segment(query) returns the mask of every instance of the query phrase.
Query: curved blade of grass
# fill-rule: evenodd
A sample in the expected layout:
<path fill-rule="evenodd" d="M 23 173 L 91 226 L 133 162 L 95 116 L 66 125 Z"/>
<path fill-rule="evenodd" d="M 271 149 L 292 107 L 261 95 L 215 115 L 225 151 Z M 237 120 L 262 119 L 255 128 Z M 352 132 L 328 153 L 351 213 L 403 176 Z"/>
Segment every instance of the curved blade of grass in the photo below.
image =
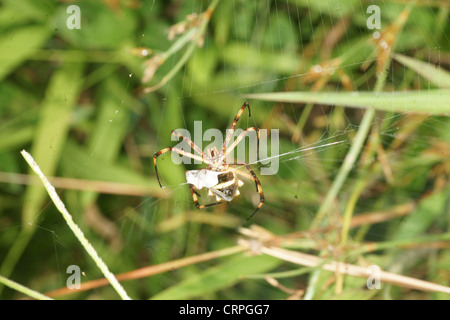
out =
<path fill-rule="evenodd" d="M 2 79 L 12 71 L 26 59 L 32 55 L 44 43 L 51 33 L 51 32 L 48 28 L 41 26 L 32 26 L 30 27 L 22 28 L 7 33 L 3 33 L 0 37 L 0 79 Z"/>
<path fill-rule="evenodd" d="M 450 90 L 446 89 L 435 89 L 424 91 L 372 92 L 322 92 L 318 93 L 314 92 L 280 92 L 245 95 L 246 98 L 269 101 L 286 102 L 304 104 L 312 103 L 316 104 L 335 105 L 359 108 L 374 109 L 382 111 L 401 112 L 413 112 L 440 115 L 450 113 Z"/>
<path fill-rule="evenodd" d="M 450 88 L 450 72 L 446 71 L 438 66 L 427 63 L 410 57 L 398 54 L 392 54 L 393 58 L 405 66 L 413 70 L 423 77 L 431 82 L 437 86 L 443 88 Z"/>
<path fill-rule="evenodd" d="M 181 299 L 191 299 L 196 297 L 203 296 L 234 285 L 239 282 L 240 278 L 247 275 L 257 273 L 263 273 L 276 267 L 280 262 L 280 260 L 264 255 L 250 257 L 241 255 L 217 266 L 210 268 L 204 272 L 188 278 L 180 283 L 165 290 L 153 297 L 152 299 L 164 300 L 168 299 L 172 300 Z"/>
<path fill-rule="evenodd" d="M 241 42 L 233 42 L 235 43 L 230 43 L 225 46 L 222 51 L 223 59 L 228 63 L 237 67 L 244 65 L 246 65 L 251 68 L 258 69 L 262 69 L 270 72 L 283 73 L 289 74 L 293 70 L 297 70 L 301 61 L 294 54 L 280 53 L 275 53 L 271 50 L 265 50 L 249 46 L 245 43 Z"/>

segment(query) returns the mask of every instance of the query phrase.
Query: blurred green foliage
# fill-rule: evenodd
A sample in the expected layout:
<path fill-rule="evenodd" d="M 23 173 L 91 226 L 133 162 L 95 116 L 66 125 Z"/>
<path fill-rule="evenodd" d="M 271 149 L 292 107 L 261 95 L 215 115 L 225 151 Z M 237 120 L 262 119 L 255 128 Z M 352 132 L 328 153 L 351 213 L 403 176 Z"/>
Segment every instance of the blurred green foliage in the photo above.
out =
<path fill-rule="evenodd" d="M 0 0 L 0 274 L 43 293 L 65 286 L 68 265 L 78 265 L 85 273 L 84 282 L 103 276 L 67 227 L 40 184 L 20 174 L 32 174 L 19 152 L 23 148 L 31 153 L 47 177 L 82 179 L 82 189 L 67 180 L 56 186 L 70 213 L 113 273 L 120 273 L 236 245 L 237 227 L 257 224 L 279 236 L 309 228 L 356 134 L 364 109 L 346 108 L 338 93 L 346 89 L 345 75 L 355 91 L 372 91 L 376 78 L 377 48 L 366 25 L 368 0 L 302 1 L 219 1 L 206 27 L 202 47 L 195 42 L 191 56 L 170 81 L 155 92 L 146 93 L 142 90 L 161 81 L 174 68 L 191 43 L 173 53 L 158 68 L 150 83 L 140 83 L 149 58 L 167 51 L 181 36 L 168 40 L 169 27 L 185 20 L 188 14 L 205 12 L 210 1 L 172 1 L 106 0 L 102 1 Z M 388 71 L 385 91 L 416 90 L 410 97 L 407 92 L 395 108 L 379 110 L 361 157 L 357 160 L 324 224 L 334 230 L 311 235 L 312 244 L 306 248 L 312 253 L 334 256 L 339 252 L 323 252 L 339 245 L 339 223 L 358 182 L 364 185 L 352 215 L 370 212 L 390 213 L 395 206 L 415 203 L 411 211 L 378 224 L 369 222 L 351 230 L 347 246 L 339 249 L 351 256 L 346 263 L 378 264 L 385 270 L 449 286 L 450 166 L 450 135 L 448 77 L 450 61 L 448 3 L 418 1 L 397 40 L 396 52 L 415 59 L 394 61 Z M 280 129 L 280 153 L 336 142 L 341 144 L 282 156 L 278 173 L 272 176 L 259 176 L 259 164 L 253 166 L 261 181 L 267 202 L 250 222 L 245 221 L 259 201 L 252 182 L 248 180 L 239 197 L 229 203 L 196 212 L 183 172 L 194 167 L 171 164 L 169 153 L 159 159 L 158 168 L 166 189 L 160 189 L 154 173 L 153 153 L 177 143 L 171 140 L 171 130 L 185 128 L 193 132 L 194 121 L 202 121 L 203 128 L 227 129 L 245 99 L 241 95 L 282 91 L 312 91 L 316 80 L 312 79 L 314 67 L 337 59 L 341 60 L 320 90 L 327 100 L 341 105 L 316 104 L 312 109 L 304 106 L 312 100 L 280 103 L 250 100 L 252 117 L 244 113 L 238 126 Z M 289 294 L 261 279 L 240 277 L 253 274 L 288 271 L 299 267 L 267 256 L 254 257 L 238 254 L 123 283 L 132 298 L 285 299 Z M 375 292 L 364 289 L 364 281 L 346 276 L 342 292 L 336 295 L 333 273 L 321 272 L 319 281 L 310 284 L 310 273 L 278 280 L 287 288 L 299 290 L 315 288 L 313 299 L 380 299 L 448 299 L 448 295 L 418 291 L 387 285 Z M 406 6 L 400 1 L 380 2 L 382 32 L 396 19 Z M 117 299 L 116 293 L 108 286 L 66 297 L 78 299 Z M 388 245 L 400 239 L 413 239 L 439 234 L 441 241 L 411 245 L 418 250 Z M 81 11 L 81 30 L 67 28 L 67 6 L 77 4 Z M 376 252 L 351 255 L 351 250 L 368 241 L 388 244 Z M 439 92 L 426 106 L 416 104 L 415 95 Z M 22 296 L 8 288 L 0 287 L 0 299 L 14 299 Z M 148 57 L 135 56 L 136 48 L 150 48 L 152 55 Z M 438 69 L 424 77 L 419 73 L 425 62 L 427 70 Z M 380 146 L 372 153 L 371 144 L 377 138 Z M 100 192 L 91 181 L 105 182 Z M 140 191 L 130 196 L 131 185 Z M 363 70 L 364 62 L 373 63 Z"/>

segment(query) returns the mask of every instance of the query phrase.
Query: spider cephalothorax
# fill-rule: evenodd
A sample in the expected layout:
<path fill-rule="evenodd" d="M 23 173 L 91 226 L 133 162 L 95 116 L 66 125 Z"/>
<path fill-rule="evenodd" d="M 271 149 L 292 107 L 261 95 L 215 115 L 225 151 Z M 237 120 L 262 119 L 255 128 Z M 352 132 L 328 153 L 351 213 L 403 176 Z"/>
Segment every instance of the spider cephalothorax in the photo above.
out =
<path fill-rule="evenodd" d="M 237 177 L 240 175 L 251 179 L 255 181 L 256 189 L 260 196 L 260 203 L 248 219 L 252 217 L 256 212 L 264 203 L 264 196 L 260 182 L 256 175 L 247 163 L 226 163 L 226 156 L 232 151 L 245 136 L 249 132 L 254 130 L 257 134 L 257 155 L 259 152 L 259 130 L 255 127 L 248 128 L 242 132 L 232 144 L 228 147 L 234 132 L 237 122 L 245 108 L 248 107 L 250 117 L 250 107 L 246 101 L 237 114 L 228 132 L 223 145 L 222 150 L 218 151 L 216 147 L 209 149 L 205 153 L 188 138 L 175 131 L 171 132 L 175 137 L 184 139 L 193 149 L 198 155 L 189 153 L 175 147 L 168 147 L 154 154 L 154 160 L 155 170 L 159 184 L 162 187 L 157 170 L 156 160 L 158 156 L 169 151 L 198 160 L 208 165 L 206 168 L 198 170 L 190 170 L 186 171 L 186 179 L 191 191 L 194 202 L 197 208 L 201 209 L 210 206 L 219 204 L 225 201 L 229 202 L 239 195 L 239 188 L 244 183 Z M 199 194 L 196 191 L 204 188 L 208 188 L 208 195 L 212 195 L 216 197 L 217 202 L 200 205 L 198 201 Z M 245 167 L 250 172 L 251 176 L 246 173 L 239 170 L 239 167 Z"/>
<path fill-rule="evenodd" d="M 218 170 L 223 170 L 224 167 L 227 167 L 227 165 L 221 158 L 223 154 L 223 153 L 218 151 L 216 147 L 214 146 L 213 148 L 207 149 L 207 151 L 205 155 L 204 155 L 206 159 L 210 161 L 212 163 L 206 168 L 209 170 L 217 171 Z"/>

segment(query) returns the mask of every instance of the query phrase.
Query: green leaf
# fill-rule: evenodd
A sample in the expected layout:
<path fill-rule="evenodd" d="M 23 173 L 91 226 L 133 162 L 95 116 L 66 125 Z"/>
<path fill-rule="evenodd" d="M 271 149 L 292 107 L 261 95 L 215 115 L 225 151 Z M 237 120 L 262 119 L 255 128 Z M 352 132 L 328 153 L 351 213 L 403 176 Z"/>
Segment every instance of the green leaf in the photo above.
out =
<path fill-rule="evenodd" d="M 126 134 L 126 130 L 129 124 L 130 111 L 128 106 L 133 102 L 123 89 L 115 77 L 106 80 L 102 88 L 102 92 L 103 96 L 99 105 L 99 110 L 95 126 L 90 138 L 89 145 L 89 150 L 92 154 L 92 158 L 96 158 L 108 162 L 113 162 L 119 152 Z"/>
<path fill-rule="evenodd" d="M 106 162 L 99 158 L 90 156 L 92 155 L 88 151 L 72 142 L 69 141 L 65 146 L 61 164 L 64 171 L 77 175 L 77 178 L 124 183 L 139 185 L 145 187 L 154 192 L 162 192 L 156 179 L 149 179 L 141 174 L 137 173 L 126 167 L 113 163 Z M 83 171 L 79 169 L 83 167 Z"/>
<path fill-rule="evenodd" d="M 11 131 L 7 132 L 3 129 L 0 133 L 0 151 L 3 152 L 15 149 L 16 151 L 20 147 L 29 142 L 32 138 L 34 134 L 34 126 L 26 126 L 21 128 L 17 128 L 12 135 Z"/>
<path fill-rule="evenodd" d="M 217 266 L 208 269 L 204 272 L 188 278 L 180 283 L 165 290 L 153 297 L 153 299 L 163 300 L 190 299 L 206 295 L 232 286 L 239 282 L 243 276 L 258 273 L 264 273 L 276 267 L 281 261 L 267 255 L 253 256 L 252 257 L 241 255 Z"/>
<path fill-rule="evenodd" d="M 245 95 L 245 97 L 252 99 L 306 104 L 308 103 L 344 106 L 348 107 L 374 109 L 382 111 L 407 112 L 414 112 L 440 115 L 445 114 L 450 112 L 450 90 L 444 89 L 434 89 L 436 90 L 416 91 L 408 91 L 386 92 L 377 93 L 375 92 L 322 92 L 318 93 L 314 92 L 281 92 Z"/>
<path fill-rule="evenodd" d="M 393 54 L 393 58 L 402 64 L 418 73 L 420 75 L 434 84 L 439 87 L 444 88 L 450 88 L 450 73 L 439 67 L 416 59 L 406 56 L 398 54 Z"/>

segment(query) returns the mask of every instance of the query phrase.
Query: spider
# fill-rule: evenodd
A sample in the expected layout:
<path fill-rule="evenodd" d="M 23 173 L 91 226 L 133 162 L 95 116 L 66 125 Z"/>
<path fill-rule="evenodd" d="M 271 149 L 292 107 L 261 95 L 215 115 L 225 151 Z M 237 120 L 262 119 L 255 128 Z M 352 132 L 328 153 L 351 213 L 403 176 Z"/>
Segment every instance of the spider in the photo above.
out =
<path fill-rule="evenodd" d="M 257 135 L 257 154 L 259 154 L 259 129 L 255 127 L 250 127 L 243 131 L 231 145 L 227 147 L 233 135 L 237 123 L 245 108 L 248 108 L 249 116 L 251 116 L 250 107 L 248 102 L 244 102 L 237 114 L 227 134 L 221 151 L 219 152 L 215 146 L 204 153 L 193 141 L 186 137 L 175 131 L 170 132 L 173 136 L 179 139 L 184 139 L 198 155 L 193 153 L 189 153 L 175 147 L 167 147 L 154 154 L 154 163 L 157 180 L 162 189 L 161 182 L 158 175 L 157 164 L 157 157 L 167 152 L 171 151 L 200 161 L 208 165 L 207 167 L 199 170 L 187 170 L 185 176 L 191 192 L 194 203 L 198 209 L 220 204 L 225 201 L 229 202 L 240 194 L 239 189 L 244 183 L 238 177 L 237 175 L 252 179 L 255 183 L 256 189 L 260 196 L 260 203 L 253 212 L 246 220 L 251 219 L 261 207 L 265 200 L 261 184 L 255 173 L 247 163 L 226 163 L 226 157 L 238 144 L 244 138 L 248 132 L 255 131 Z M 208 204 L 199 204 L 198 198 L 201 195 L 195 190 L 199 190 L 203 188 L 208 188 L 208 196 L 216 196 L 216 202 Z M 247 172 L 240 171 L 237 167 L 244 167 L 250 172 L 250 176 Z"/>

